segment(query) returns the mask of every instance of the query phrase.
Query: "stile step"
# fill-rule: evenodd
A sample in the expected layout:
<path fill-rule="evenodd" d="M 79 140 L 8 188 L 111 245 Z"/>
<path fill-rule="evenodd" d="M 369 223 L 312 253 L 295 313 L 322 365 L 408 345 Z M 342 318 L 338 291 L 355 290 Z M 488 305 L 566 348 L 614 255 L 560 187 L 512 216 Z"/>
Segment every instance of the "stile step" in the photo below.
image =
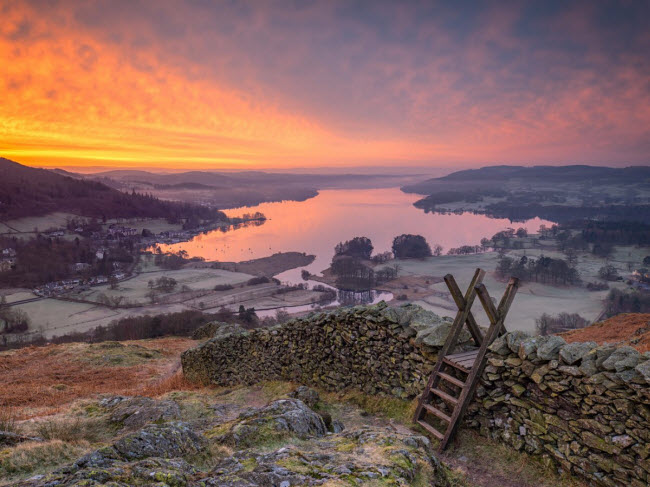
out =
<path fill-rule="evenodd" d="M 458 399 L 446 393 L 439 389 L 435 388 L 431 388 L 431 392 L 445 400 L 455 405 L 459 403 Z"/>
<path fill-rule="evenodd" d="M 442 372 L 439 372 L 439 376 L 446 381 L 457 386 L 461 388 L 465 386 L 465 382 L 462 381 L 452 376 Z"/>
<path fill-rule="evenodd" d="M 444 435 L 429 424 L 422 420 L 418 420 L 418 424 L 421 426 L 431 434 L 440 440 L 444 439 Z"/>
<path fill-rule="evenodd" d="M 449 423 L 451 422 L 451 417 L 446 414 L 433 406 L 429 404 L 425 404 L 424 406 L 425 410 L 433 414 L 439 418 Z"/>
<path fill-rule="evenodd" d="M 461 372 L 469 373 L 471 369 L 454 362 L 448 358 L 444 357 L 443 362 L 457 369 L 463 371 Z"/>

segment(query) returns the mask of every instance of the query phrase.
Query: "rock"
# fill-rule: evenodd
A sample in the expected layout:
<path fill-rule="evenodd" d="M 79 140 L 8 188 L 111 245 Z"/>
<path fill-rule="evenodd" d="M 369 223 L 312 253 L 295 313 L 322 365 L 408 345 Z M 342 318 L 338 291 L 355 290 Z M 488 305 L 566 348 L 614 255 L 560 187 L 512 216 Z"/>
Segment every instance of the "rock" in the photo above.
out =
<path fill-rule="evenodd" d="M 489 350 L 499 355 L 506 355 L 510 353 L 510 350 L 507 343 L 506 339 L 507 335 L 503 335 L 496 338 L 488 347 Z"/>
<path fill-rule="evenodd" d="M 246 330 L 238 324 L 215 321 L 204 324 L 195 330 L 192 336 L 193 339 L 198 340 L 209 339 L 217 337 L 223 337 L 232 334 L 240 334 L 246 332 Z"/>
<path fill-rule="evenodd" d="M 262 408 L 244 413 L 236 420 L 222 427 L 224 431 L 217 441 L 221 443 L 228 444 L 238 448 L 245 448 L 254 445 L 267 443 L 282 438 L 289 437 L 306 438 L 314 436 L 323 436 L 328 432 L 323 418 L 298 399 L 279 399 Z"/>
<path fill-rule="evenodd" d="M 419 330 L 417 334 L 416 339 L 416 343 L 421 343 L 433 347 L 442 347 L 444 344 L 452 328 L 453 324 L 447 321 L 439 321 L 435 324 Z M 468 330 L 464 327 L 459 334 L 458 343 L 463 343 L 470 340 L 471 336 Z"/>
<path fill-rule="evenodd" d="M 180 408 L 176 402 L 168 400 L 157 400 L 146 397 L 122 397 L 118 402 L 107 400 L 101 402 L 100 405 L 104 405 L 115 404 L 108 409 L 113 409 L 110 416 L 110 421 L 121 425 L 127 429 L 137 429 L 142 427 L 147 424 L 155 422 L 163 422 L 180 419 Z"/>
<path fill-rule="evenodd" d="M 578 362 L 597 346 L 596 342 L 576 342 L 564 345 L 560 350 L 559 355 L 566 365 L 573 365 Z"/>
<path fill-rule="evenodd" d="M 449 471 L 438 460 L 425 442 L 414 436 L 395 433 L 379 428 L 365 427 L 325 438 L 313 440 L 308 450 L 291 444 L 267 453 L 256 453 L 250 450 L 240 451 L 221 461 L 201 481 L 206 487 L 229 486 L 264 487 L 270 486 L 365 485 L 371 480 L 392 485 L 411 485 L 416 478 L 424 485 L 441 487 L 449 485 Z M 364 454 L 365 450 L 372 451 L 372 455 Z"/>
<path fill-rule="evenodd" d="M 510 332 L 505 335 L 507 344 L 510 351 L 514 353 L 518 353 L 519 348 L 522 342 L 528 338 L 530 338 L 528 334 L 522 331 L 517 330 L 517 331 Z"/>
<path fill-rule="evenodd" d="M 602 362 L 601 366 L 606 370 L 613 370 L 617 372 L 620 372 L 624 370 L 634 368 L 640 361 L 640 353 L 635 349 L 628 346 L 618 348 L 613 352 Z"/>
<path fill-rule="evenodd" d="M 646 360 L 648 361 L 642 362 L 635 367 L 635 369 L 643 378 L 649 385 L 650 383 L 650 360 Z"/>
<path fill-rule="evenodd" d="M 547 337 L 542 337 L 545 339 L 540 340 L 537 350 L 537 355 L 539 359 L 548 361 L 557 359 L 559 357 L 559 353 L 562 347 L 566 345 L 566 341 L 561 337 L 552 335 Z"/>
<path fill-rule="evenodd" d="M 530 358 L 536 351 L 540 342 L 541 337 L 537 336 L 527 338 L 520 342 L 519 348 L 517 353 L 520 359 L 523 360 Z"/>
<path fill-rule="evenodd" d="M 179 422 L 173 422 L 160 425 L 154 424 L 145 427 L 139 431 L 126 436 L 116 442 L 113 446 L 114 450 L 123 458 L 127 460 L 135 460 L 150 457 L 172 458 L 195 454 L 202 450 L 204 445 L 204 439 L 192 430 L 187 423 Z"/>
<path fill-rule="evenodd" d="M 318 392 L 308 387 L 304 386 L 299 386 L 296 390 L 289 394 L 289 396 L 300 400 L 304 403 L 310 408 L 312 408 L 319 402 L 320 398 Z"/>

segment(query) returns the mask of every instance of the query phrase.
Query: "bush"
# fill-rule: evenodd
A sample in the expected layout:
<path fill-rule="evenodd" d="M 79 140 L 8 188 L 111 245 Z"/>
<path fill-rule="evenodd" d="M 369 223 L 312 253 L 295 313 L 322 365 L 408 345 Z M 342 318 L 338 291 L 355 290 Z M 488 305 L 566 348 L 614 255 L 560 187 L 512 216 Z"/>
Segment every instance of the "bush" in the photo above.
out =
<path fill-rule="evenodd" d="M 255 285 L 269 283 L 272 281 L 267 277 L 265 276 L 258 276 L 260 277 L 255 277 L 250 279 L 245 283 L 250 286 Z"/>
<path fill-rule="evenodd" d="M 217 291 L 223 291 L 232 290 L 233 288 L 233 286 L 229 284 L 219 284 L 214 286 L 214 290 Z"/>
<path fill-rule="evenodd" d="M 591 282 L 587 283 L 586 288 L 590 291 L 598 291 L 605 290 L 609 289 L 609 285 L 606 283 Z"/>

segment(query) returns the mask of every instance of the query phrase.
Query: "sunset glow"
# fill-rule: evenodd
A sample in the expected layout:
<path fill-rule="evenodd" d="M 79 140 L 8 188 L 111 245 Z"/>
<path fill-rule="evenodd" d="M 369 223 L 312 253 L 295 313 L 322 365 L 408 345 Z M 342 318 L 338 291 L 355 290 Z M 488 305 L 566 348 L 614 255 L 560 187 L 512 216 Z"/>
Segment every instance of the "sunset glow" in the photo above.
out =
<path fill-rule="evenodd" d="M 607 8 L 597 8 L 593 2 L 573 3 L 570 10 L 551 5 L 542 11 L 511 5 L 493 9 L 424 7 L 418 4 L 367 3 L 368 12 L 347 2 L 316 2 L 291 9 L 286 2 L 164 2 L 5 2 L 0 8 L 0 155 L 29 165 L 195 168 L 251 168 L 368 165 L 478 166 L 488 163 L 584 163 L 618 165 L 650 163 L 650 31 L 643 27 L 649 8 L 621 8 L 624 19 L 607 19 Z"/>

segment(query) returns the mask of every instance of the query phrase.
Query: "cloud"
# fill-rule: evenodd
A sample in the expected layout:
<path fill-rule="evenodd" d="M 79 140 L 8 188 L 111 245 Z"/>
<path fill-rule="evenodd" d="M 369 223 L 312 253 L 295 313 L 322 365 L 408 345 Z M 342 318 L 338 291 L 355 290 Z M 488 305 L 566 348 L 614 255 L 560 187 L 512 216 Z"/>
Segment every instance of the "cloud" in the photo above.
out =
<path fill-rule="evenodd" d="M 178 164 L 185 161 L 259 165 L 368 163 L 413 160 L 438 164 L 498 162 L 543 162 L 648 163 L 647 144 L 650 121 L 650 36 L 643 22 L 650 10 L 647 4 L 612 2 L 509 2 L 496 4 L 469 2 L 350 2 L 338 1 L 288 2 L 130 1 L 101 0 L 88 2 L 35 2 L 5 7 L 6 22 L 0 28 L 0 52 L 8 62 L 0 68 L 0 77 L 15 99 L 0 108 L 3 135 L 16 141 L 36 137 L 70 141 L 69 157 L 125 160 L 131 153 L 138 162 Z M 91 140 L 96 154 L 79 150 L 77 140 Z M 26 157 L 64 157 L 64 153 L 46 156 L 31 148 Z"/>

